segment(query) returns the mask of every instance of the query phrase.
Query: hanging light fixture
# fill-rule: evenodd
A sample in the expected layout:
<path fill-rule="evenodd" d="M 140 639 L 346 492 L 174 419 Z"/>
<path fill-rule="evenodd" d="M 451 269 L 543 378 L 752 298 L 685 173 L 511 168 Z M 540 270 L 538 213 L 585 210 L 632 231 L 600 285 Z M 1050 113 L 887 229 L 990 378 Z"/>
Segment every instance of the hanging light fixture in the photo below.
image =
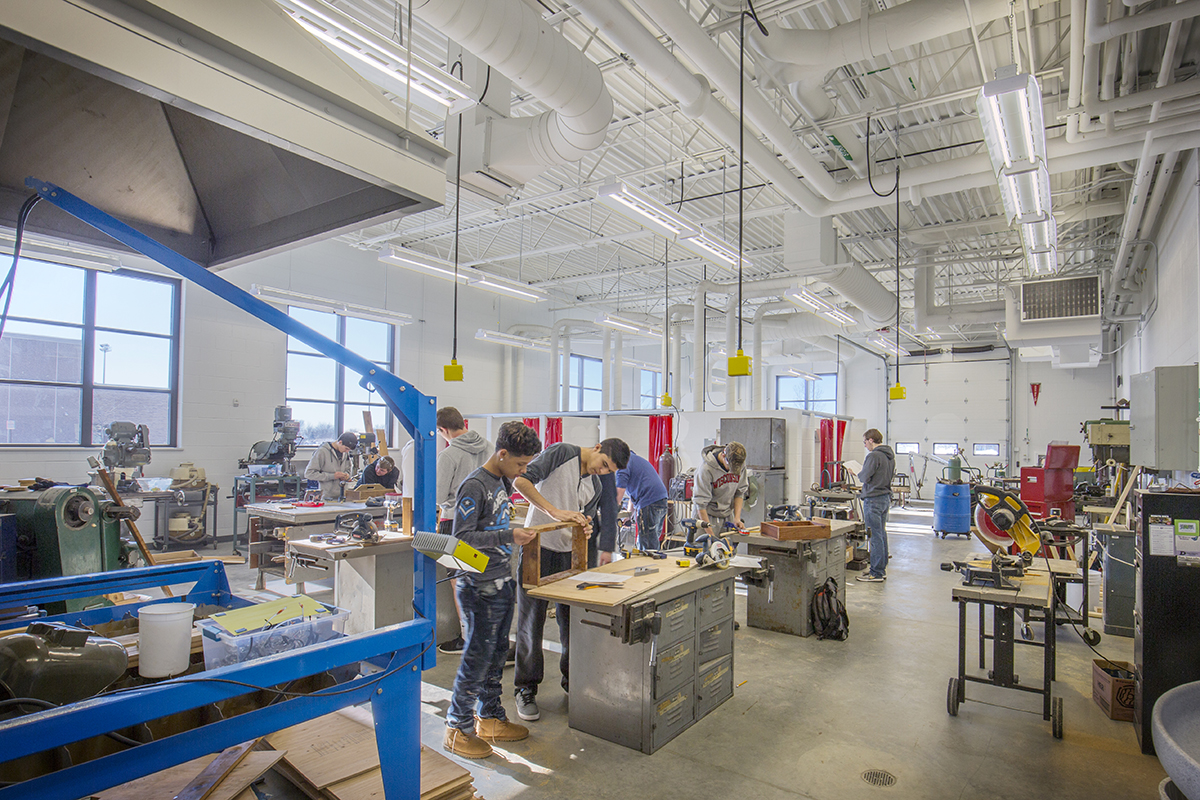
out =
<path fill-rule="evenodd" d="M 626 333 L 655 338 L 662 336 L 661 329 L 641 323 L 610 313 L 604 313 L 597 316 L 594 320 L 596 324 Z"/>
<path fill-rule="evenodd" d="M 330 312 L 339 315 L 380 321 L 395 325 L 407 325 L 413 322 L 412 316 L 405 313 L 365 306 L 253 283 L 250 288 L 251 294 L 279 304 Z"/>
<path fill-rule="evenodd" d="M 1010 224 L 1019 225 L 1028 272 L 1036 276 L 1057 272 L 1057 228 L 1051 209 L 1051 195 L 1045 136 L 1041 89 L 1034 76 L 1026 73 L 1019 74 L 1015 64 L 997 69 L 995 79 L 981 87 L 978 99 L 979 116 L 989 154 L 997 179 L 1003 205 Z"/>
<path fill-rule="evenodd" d="M 547 343 L 530 338 L 502 332 L 479 329 L 475 335 L 477 340 L 495 343 L 540 352 L 548 353 L 550 348 Z"/>
<path fill-rule="evenodd" d="M 856 322 L 853 317 L 823 298 L 802 286 L 784 293 L 784 298 L 795 305 L 812 311 L 823 316 L 839 325 L 850 325 Z"/>
<path fill-rule="evenodd" d="M 868 343 L 873 345 L 898 358 L 909 356 L 908 352 L 899 347 L 897 343 L 890 341 L 883 335 L 878 334 L 868 337 Z"/>
<path fill-rule="evenodd" d="M 461 285 L 468 285 L 529 302 L 537 302 L 549 299 L 548 295 L 540 289 L 518 281 L 514 281 L 500 276 L 482 272 L 473 268 L 461 268 L 456 272 L 453 263 L 419 252 L 391 246 L 382 251 L 378 261 L 446 280 L 455 280 Z"/>
<path fill-rule="evenodd" d="M 818 375 L 795 368 L 790 368 L 785 372 L 788 375 L 799 377 L 811 382 L 819 381 L 821 379 Z"/>
<path fill-rule="evenodd" d="M 647 228 L 672 240 L 685 236 L 692 236 L 700 234 L 700 229 L 678 213 L 640 191 L 621 182 L 617 182 L 601 187 L 596 195 L 598 201 Z"/>

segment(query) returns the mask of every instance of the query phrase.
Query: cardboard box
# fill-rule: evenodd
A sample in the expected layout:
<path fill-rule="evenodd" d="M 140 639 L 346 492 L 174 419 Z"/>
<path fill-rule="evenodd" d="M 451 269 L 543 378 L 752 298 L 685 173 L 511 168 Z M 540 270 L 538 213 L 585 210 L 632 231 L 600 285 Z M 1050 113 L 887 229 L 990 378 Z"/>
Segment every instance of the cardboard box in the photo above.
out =
<path fill-rule="evenodd" d="M 396 491 L 377 484 L 369 484 L 353 489 L 347 489 L 344 494 L 346 501 L 354 501 L 361 502 L 373 497 L 380 497 L 384 495 Z"/>
<path fill-rule="evenodd" d="M 1135 666 L 1129 662 L 1094 659 L 1093 664 L 1093 699 L 1109 718 L 1120 721 L 1134 721 L 1134 708 L 1135 680 L 1130 678 L 1117 677 L 1109 673 L 1119 669 L 1131 675 L 1135 674 Z"/>

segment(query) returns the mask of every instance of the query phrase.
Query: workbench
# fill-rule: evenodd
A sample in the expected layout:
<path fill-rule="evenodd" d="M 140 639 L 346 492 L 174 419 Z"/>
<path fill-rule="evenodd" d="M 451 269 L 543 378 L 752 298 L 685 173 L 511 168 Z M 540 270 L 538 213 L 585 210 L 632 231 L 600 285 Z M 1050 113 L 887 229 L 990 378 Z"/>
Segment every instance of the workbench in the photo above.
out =
<path fill-rule="evenodd" d="M 747 589 L 747 624 L 751 627 L 805 637 L 812 635 L 811 604 L 815 590 L 823 585 L 827 578 L 833 577 L 841 588 L 845 589 L 846 535 L 857 528 L 856 522 L 815 518 L 813 522 L 828 525 L 831 534 L 828 538 L 811 540 L 780 540 L 760 535 L 742 535 L 730 537 L 731 541 L 747 544 L 748 555 L 763 558 L 774 570 L 773 588 L 751 585 Z"/>
<path fill-rule="evenodd" d="M 232 495 L 233 505 L 233 554 L 240 554 L 239 545 L 242 530 L 239 517 L 246 512 L 246 506 L 256 504 L 273 496 L 287 498 L 302 498 L 307 481 L 300 475 L 287 475 L 261 476 L 252 474 L 235 475 Z M 247 521 L 247 543 L 249 534 Z"/>
<path fill-rule="evenodd" d="M 662 561 L 638 555 L 600 567 L 591 572 L 626 574 L 635 567 L 648 567 L 659 572 L 628 578 L 621 588 L 579 589 L 577 581 L 565 580 L 528 590 L 533 597 L 571 605 L 571 688 L 568 721 L 570 727 L 650 755 L 733 695 L 733 671 L 734 580 L 740 568 L 679 568 L 673 555 Z M 651 622 L 657 613 L 662 622 L 659 634 L 653 635 Z"/>
<path fill-rule="evenodd" d="M 243 506 L 248 516 L 248 551 L 250 568 L 258 570 L 255 588 L 262 591 L 265 587 L 265 574 L 270 573 L 285 576 L 284 566 L 274 562 L 274 558 L 285 554 L 284 540 L 307 539 L 311 534 L 333 532 L 335 518 L 341 514 L 353 512 L 367 512 L 377 521 L 385 517 L 387 509 L 381 506 L 369 507 L 360 502 L 326 503 L 319 507 L 301 507 L 289 502 L 279 503 L 253 503 Z M 305 582 L 330 578 L 328 571 L 300 569 L 293 572 L 289 579 L 298 585 L 298 590 L 303 594 Z M 278 535 L 267 534 L 278 528 L 287 528 L 285 532 Z"/>
<path fill-rule="evenodd" d="M 1063 699 L 1052 697 L 1052 683 L 1056 675 L 1056 616 L 1058 608 L 1057 589 L 1060 584 L 1079 575 L 1079 569 L 1072 560 L 1036 559 L 1023 576 L 1010 578 L 1016 588 L 1000 588 L 972 585 L 957 585 L 952 591 L 952 598 L 959 606 L 958 645 L 958 674 L 948 682 L 947 709 L 950 716 L 957 716 L 960 704 L 966 701 L 965 686 L 968 681 L 1042 695 L 1042 717 L 1052 722 L 1053 737 L 1061 739 L 1063 734 Z M 970 602 L 979 605 L 978 640 L 979 670 L 987 669 L 986 643 L 992 641 L 991 667 L 984 676 L 966 673 L 966 628 L 967 606 Z M 1042 685 L 1021 683 L 1015 671 L 1015 644 L 1043 648 Z M 1023 614 L 1038 613 L 1044 622 L 1044 642 L 1033 641 L 1026 623 L 1023 639 L 1016 639 L 1016 613 L 1019 609 Z M 990 562 L 990 556 L 974 556 L 967 560 L 985 569 Z M 993 611 L 992 633 L 986 631 L 985 606 L 991 606 Z"/>
<path fill-rule="evenodd" d="M 398 533 L 385 533 L 378 543 L 342 544 L 298 538 L 288 538 L 286 562 L 289 573 L 296 564 L 307 573 L 317 570 L 332 578 L 334 587 L 334 605 L 351 613 L 345 628 L 346 634 L 360 633 L 412 619 L 413 575 L 413 556 L 412 537 Z M 449 641 L 460 635 L 460 627 L 447 570 L 439 565 L 437 597 L 438 606 L 437 641 Z"/>
<path fill-rule="evenodd" d="M 207 544 L 215 549 L 217 545 L 218 499 L 219 489 L 214 484 L 205 503 L 205 489 L 166 490 L 128 493 L 121 493 L 122 500 L 128 505 L 138 506 L 142 511 L 138 526 L 149 534 L 148 539 L 159 551 L 166 551 L 173 543 L 184 549 L 197 548 Z M 204 516 L 204 535 L 193 541 L 173 542 L 169 534 L 169 520 L 173 512 L 189 512 L 193 517 Z"/>

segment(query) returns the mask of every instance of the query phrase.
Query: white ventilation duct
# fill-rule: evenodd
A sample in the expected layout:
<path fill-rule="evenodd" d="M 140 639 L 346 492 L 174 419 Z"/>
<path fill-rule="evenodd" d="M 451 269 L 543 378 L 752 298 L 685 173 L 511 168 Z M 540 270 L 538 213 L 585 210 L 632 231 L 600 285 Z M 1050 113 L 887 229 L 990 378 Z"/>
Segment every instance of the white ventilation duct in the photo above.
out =
<path fill-rule="evenodd" d="M 828 275 L 820 276 L 819 279 L 835 290 L 847 300 L 862 310 L 870 322 L 879 327 L 895 321 L 897 305 L 897 296 L 887 289 L 868 271 L 860 264 L 854 263 L 837 269 Z"/>
<path fill-rule="evenodd" d="M 935 303 L 932 268 L 927 266 L 915 269 L 914 286 L 914 324 L 919 334 L 927 331 L 944 332 L 955 326 L 1001 323 L 1005 321 L 1005 301 L 965 304 L 955 307 L 948 306 L 937 307 Z"/>
<path fill-rule="evenodd" d="M 552 166 L 575 162 L 604 143 L 613 112 L 613 102 L 597 65 L 578 50 L 522 0 L 417 0 L 413 7 L 416 14 L 551 108 L 536 117 L 493 120 L 489 165 L 523 183 Z"/>

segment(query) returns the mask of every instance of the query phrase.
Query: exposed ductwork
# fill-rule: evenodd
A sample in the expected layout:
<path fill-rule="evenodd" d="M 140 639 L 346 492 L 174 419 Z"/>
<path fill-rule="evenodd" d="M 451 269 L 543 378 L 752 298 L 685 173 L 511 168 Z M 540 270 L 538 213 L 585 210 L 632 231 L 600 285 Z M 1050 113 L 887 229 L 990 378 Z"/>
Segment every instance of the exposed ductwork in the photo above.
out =
<path fill-rule="evenodd" d="M 881 327 L 895 321 L 897 310 L 897 295 L 887 289 L 868 271 L 860 264 L 852 263 L 818 278 L 864 312 L 873 327 Z"/>
<path fill-rule="evenodd" d="M 953 326 L 963 326 L 977 324 L 992 324 L 1005 322 L 1005 311 L 1006 305 L 1004 301 L 966 304 L 954 307 L 937 307 L 935 303 L 932 267 L 926 266 L 915 269 L 914 288 L 914 307 L 915 327 L 919 334 L 927 331 L 946 332 Z"/>
<path fill-rule="evenodd" d="M 613 115 L 613 102 L 598 67 L 544 20 L 534 9 L 520 0 L 417 0 L 413 7 L 416 14 L 495 69 L 510 78 L 551 109 L 537 116 L 492 120 L 489 166 L 523 184 L 550 166 L 573 163 L 603 144 Z"/>
<path fill-rule="evenodd" d="M 4 1 L 0 29 L 0 223 L 13 227 L 29 175 L 52 181 L 205 266 L 230 266 L 308 241 L 360 228 L 438 205 L 445 195 L 444 149 L 422 132 L 407 130 L 399 109 L 268 0 L 212 0 L 200 4 L 176 0 L 46 0 L 36 3 Z M 114 242 L 67 216 L 41 210 L 30 217 L 29 230 L 113 249 Z"/>

